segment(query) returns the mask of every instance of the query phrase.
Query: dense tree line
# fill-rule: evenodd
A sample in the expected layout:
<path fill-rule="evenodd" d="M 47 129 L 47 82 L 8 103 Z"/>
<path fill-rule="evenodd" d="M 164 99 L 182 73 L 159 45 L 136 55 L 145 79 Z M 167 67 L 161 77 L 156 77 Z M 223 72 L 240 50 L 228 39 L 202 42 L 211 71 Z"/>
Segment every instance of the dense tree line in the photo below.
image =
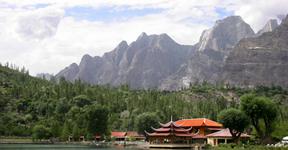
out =
<path fill-rule="evenodd" d="M 230 108 L 221 111 L 218 116 L 220 122 L 225 126 L 223 127 L 229 128 L 231 134 L 235 141 L 237 142 L 241 134 L 251 124 L 257 133 L 257 137 L 260 138 L 260 142 L 264 144 L 273 142 L 271 135 L 275 128 L 276 121 L 279 114 L 276 103 L 269 98 L 264 96 L 258 96 L 254 94 L 245 94 L 240 97 L 241 102 L 240 103 L 240 109 Z"/>
<path fill-rule="evenodd" d="M 287 128 L 283 127 L 288 120 L 288 112 L 286 111 L 288 107 L 288 91 L 280 87 L 259 87 L 251 89 L 236 88 L 225 85 L 212 85 L 205 82 L 200 84 L 195 84 L 189 88 L 178 91 L 138 90 L 132 90 L 126 85 L 116 87 L 112 87 L 108 85 L 89 85 L 78 80 L 73 83 L 69 82 L 62 78 L 58 82 L 54 77 L 49 81 L 29 76 L 29 72 L 25 68 L 21 70 L 10 69 L 9 65 L 0 66 L 0 135 L 5 136 L 32 136 L 38 139 L 42 139 L 54 137 L 58 137 L 65 140 L 71 135 L 77 140 L 80 135 L 92 138 L 94 134 L 109 135 L 111 130 L 127 131 L 136 130 L 142 132 L 146 128 L 145 123 L 148 122 L 156 126 L 156 122 L 168 122 L 173 115 L 173 120 L 188 118 L 204 117 L 217 120 L 221 111 L 230 108 L 240 109 L 240 97 L 245 94 L 249 94 L 271 99 L 275 104 L 277 115 L 274 120 L 265 120 L 265 116 L 259 116 L 260 125 L 264 124 L 270 127 L 279 128 L 287 132 L 278 133 L 270 131 L 265 131 L 275 137 L 280 138 L 284 133 L 288 134 Z M 266 121 L 276 123 L 277 124 L 266 124 Z M 266 116 L 266 118 L 271 118 L 270 116 Z"/>

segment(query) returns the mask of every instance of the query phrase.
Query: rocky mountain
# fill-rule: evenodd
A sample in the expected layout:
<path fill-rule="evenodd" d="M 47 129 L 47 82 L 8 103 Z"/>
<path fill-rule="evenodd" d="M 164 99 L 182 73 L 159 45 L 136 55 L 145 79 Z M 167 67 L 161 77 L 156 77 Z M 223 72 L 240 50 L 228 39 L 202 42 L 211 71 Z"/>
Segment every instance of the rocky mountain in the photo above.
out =
<path fill-rule="evenodd" d="M 232 16 L 216 21 L 216 24 L 211 28 L 207 30 L 204 30 L 200 38 L 200 40 L 198 44 L 198 49 L 199 51 L 203 51 L 206 49 L 212 49 L 216 51 L 224 51 L 230 48 L 231 48 L 238 42 L 242 39 L 246 37 L 250 37 L 254 35 L 254 32 L 248 24 L 244 22 L 240 16 Z"/>
<path fill-rule="evenodd" d="M 204 31 L 201 36 L 199 42 L 195 45 L 196 51 L 191 54 L 185 65 L 181 68 L 174 74 L 165 80 L 160 87 L 160 89 L 170 90 L 171 89 L 175 90 L 179 89 L 183 87 L 189 87 L 190 83 L 201 82 L 206 81 L 214 83 L 218 81 L 222 67 L 226 58 L 229 54 L 233 47 L 242 39 L 247 37 L 251 37 L 255 35 L 252 29 L 248 24 L 244 22 L 240 16 L 231 16 L 220 20 L 216 21 L 215 25 L 211 28 Z"/>
<path fill-rule="evenodd" d="M 78 79 L 94 84 L 109 84 L 113 85 L 128 84 L 133 88 L 157 88 L 161 81 L 173 73 L 177 71 L 180 66 L 185 63 L 189 52 L 193 50 L 193 46 L 187 46 L 178 44 L 166 34 L 156 35 L 147 35 L 146 33 L 142 33 L 137 39 L 129 45 L 123 40 L 113 51 L 106 53 L 101 57 L 92 57 L 88 55 L 84 55 L 79 65 L 73 64 L 63 70 L 56 75 L 58 78 L 62 76 L 71 81 Z"/>
<path fill-rule="evenodd" d="M 278 25 L 278 23 L 276 19 L 270 19 L 261 30 L 258 31 L 256 35 L 258 36 L 266 32 L 272 32 Z"/>
<path fill-rule="evenodd" d="M 213 27 L 203 32 L 198 43 L 192 46 L 178 44 L 166 34 L 154 35 L 149 35 L 142 33 L 135 41 L 130 44 L 124 41 L 120 42 L 118 46 L 110 52 L 105 53 L 102 57 L 92 57 L 88 55 L 84 55 L 79 65 L 74 63 L 64 69 L 57 74 L 56 78 L 64 77 L 68 80 L 72 81 L 79 79 L 92 84 L 109 84 L 115 86 L 123 84 L 127 84 L 133 88 L 158 88 L 164 90 L 176 90 L 184 87 L 188 87 L 191 83 L 207 81 L 213 83 L 228 83 L 241 86 L 266 85 L 276 84 L 283 86 L 287 86 L 287 69 L 288 56 L 287 52 L 288 48 L 288 42 L 287 17 L 279 27 L 276 20 L 270 20 L 256 35 L 248 24 L 244 22 L 240 16 L 232 16 L 217 21 Z"/>
<path fill-rule="evenodd" d="M 222 80 L 227 83 L 239 86 L 247 86 L 264 85 L 268 86 L 273 85 L 278 85 L 286 87 L 288 86 L 288 15 L 282 22 L 280 26 L 276 28 L 271 32 L 267 32 L 263 34 L 258 37 L 254 37 L 241 40 L 236 46 L 233 51 L 228 57 L 223 68 L 222 76 Z"/>
<path fill-rule="evenodd" d="M 65 68 L 59 72 L 56 76 L 56 78 L 64 77 L 66 80 L 70 81 L 74 81 L 76 78 L 77 80 L 76 75 L 79 71 L 79 67 L 76 63 L 72 63 L 71 65 Z"/>

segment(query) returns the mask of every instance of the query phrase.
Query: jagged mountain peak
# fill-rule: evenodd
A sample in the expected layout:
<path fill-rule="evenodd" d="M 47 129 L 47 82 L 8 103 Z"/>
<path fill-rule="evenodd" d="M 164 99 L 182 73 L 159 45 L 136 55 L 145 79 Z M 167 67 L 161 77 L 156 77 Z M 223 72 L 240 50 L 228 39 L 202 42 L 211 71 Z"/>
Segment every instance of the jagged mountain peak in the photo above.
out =
<path fill-rule="evenodd" d="M 246 86 L 265 85 L 263 86 L 279 85 L 284 87 L 288 87 L 288 79 L 287 81 L 288 73 L 287 68 L 288 64 L 288 15 L 282 22 L 280 26 L 276 27 L 273 31 L 262 34 L 259 36 L 244 39 L 239 42 L 227 58 L 225 64 L 223 68 L 224 72 L 222 72 L 222 79 L 232 85 L 241 86 Z"/>
<path fill-rule="evenodd" d="M 73 81 L 76 79 L 76 76 L 79 71 L 79 66 L 75 63 L 70 64 L 68 67 L 66 67 L 58 73 L 55 77 L 57 78 L 64 77 L 66 80 Z"/>
<path fill-rule="evenodd" d="M 130 49 L 133 49 L 138 51 L 142 49 L 144 49 L 150 51 L 159 51 L 157 50 L 165 51 L 169 49 L 169 50 L 171 49 L 167 47 L 173 47 L 180 44 L 177 43 L 170 37 L 165 33 L 161 34 L 155 34 L 147 35 L 144 31 L 137 39 L 137 40 L 133 42 L 129 45 Z M 129 53 L 131 53 L 130 51 Z"/>
<path fill-rule="evenodd" d="M 129 46 L 127 42 L 123 40 L 123 41 L 120 42 L 115 49 L 109 52 L 104 53 L 103 58 L 107 60 L 109 60 L 117 64 L 117 66 L 120 62 L 125 52 L 129 47 Z M 98 58 L 100 59 L 103 57 Z"/>
<path fill-rule="evenodd" d="M 257 35 L 260 35 L 266 32 L 270 32 L 274 30 L 278 25 L 278 23 L 276 19 L 272 19 L 268 20 L 268 21 L 264 26 L 262 29 L 257 32 Z"/>
<path fill-rule="evenodd" d="M 127 42 L 123 40 L 123 41 L 120 42 L 117 46 L 112 52 L 114 51 L 115 52 L 119 54 L 121 53 L 122 56 L 122 54 L 129 46 Z M 108 54 L 110 53 L 109 51 Z"/>
<path fill-rule="evenodd" d="M 167 77 L 178 70 L 181 65 L 187 61 L 187 54 L 191 47 L 178 44 L 165 33 L 148 35 L 144 31 L 137 39 L 137 40 L 128 45 L 126 41 L 123 41 L 118 44 L 116 48 L 111 51 L 106 53 L 101 57 L 93 58 L 89 55 L 84 55 L 79 65 L 79 69 L 74 71 L 65 70 L 60 72 L 57 76 L 69 76 L 69 80 L 79 79 L 94 84 L 112 84 L 110 85 L 128 84 L 134 88 L 146 88 L 157 87 L 160 83 L 162 79 Z"/>
<path fill-rule="evenodd" d="M 175 41 L 168 35 L 169 34 L 163 33 L 159 35 L 159 40 L 161 40 L 169 42 L 174 42 L 175 44 Z"/>
<path fill-rule="evenodd" d="M 77 63 L 73 63 L 69 65 L 69 68 L 78 68 L 78 64 Z"/>
<path fill-rule="evenodd" d="M 171 39 L 171 38 L 168 34 L 164 33 L 158 34 L 154 34 L 148 35 L 144 32 L 142 32 L 138 37 L 136 41 L 147 40 L 148 39 L 152 40 L 161 39 Z"/>
<path fill-rule="evenodd" d="M 81 62 L 85 62 L 89 61 L 93 59 L 93 57 L 88 54 L 86 54 L 82 57 Z"/>
<path fill-rule="evenodd" d="M 144 32 L 140 34 L 135 42 L 131 42 L 133 43 L 137 43 L 141 45 L 145 44 L 147 46 L 154 46 L 155 44 L 160 45 L 164 43 L 164 44 L 167 43 L 176 43 L 169 35 L 165 33 L 159 34 L 154 34 L 148 35 Z"/>
<path fill-rule="evenodd" d="M 198 44 L 199 48 L 198 49 L 199 51 L 203 51 L 206 49 L 212 49 L 218 51 L 226 51 L 226 50 L 231 48 L 239 41 L 244 38 L 249 37 L 254 35 L 254 31 L 252 29 L 248 24 L 244 22 L 240 16 L 232 16 L 219 20 L 217 20 L 215 24 L 212 28 L 203 31 L 203 32 L 200 38 L 200 40 Z"/>
<path fill-rule="evenodd" d="M 79 65 L 74 63 L 64 69 L 57 74 L 58 78 L 63 76 L 68 80 L 73 81 L 79 79 L 92 84 L 109 84 L 115 86 L 123 84 L 127 84 L 133 88 L 140 88 L 144 89 L 156 87 L 169 90 L 174 89 L 178 89 L 191 83 L 200 81 L 206 81 L 214 83 L 220 82 L 243 83 L 254 84 L 275 82 L 281 85 L 288 85 L 286 77 L 288 73 L 283 71 L 287 65 L 286 61 L 288 57 L 287 50 L 287 43 L 288 17 L 283 19 L 282 23 L 271 32 L 257 36 L 248 24 L 239 16 L 231 16 L 217 21 L 213 27 L 204 31 L 200 39 L 199 43 L 193 46 L 179 44 L 166 34 L 154 34 L 148 35 L 144 32 L 139 35 L 135 41 L 128 45 L 127 41 L 122 41 L 111 51 L 106 53 L 101 57 L 92 57 L 89 55 L 84 55 Z M 234 72 L 240 71 L 239 78 L 234 76 Z M 257 66 L 261 66 L 261 70 L 257 71 Z M 269 24 L 273 24 L 273 19 Z M 273 72 L 273 76 L 268 72 Z M 234 68 L 233 64 L 237 65 Z"/>
<path fill-rule="evenodd" d="M 122 41 L 118 44 L 117 48 L 124 48 L 128 47 L 128 45 L 127 41 L 124 40 Z"/>
<path fill-rule="evenodd" d="M 144 32 L 143 32 L 138 36 L 137 41 L 142 40 L 147 38 L 149 36 Z"/>
<path fill-rule="evenodd" d="M 85 59 L 87 59 L 94 58 L 88 54 L 87 54 L 83 55 L 84 60 Z"/>
<path fill-rule="evenodd" d="M 167 38 L 171 39 L 171 38 L 168 34 L 164 33 L 163 33 L 159 35 L 161 39 L 162 38 L 164 39 Z"/>
<path fill-rule="evenodd" d="M 223 23 L 231 23 L 240 22 L 244 22 L 241 16 L 228 16 L 228 17 L 221 19 L 217 20 L 215 24 L 217 25 Z"/>

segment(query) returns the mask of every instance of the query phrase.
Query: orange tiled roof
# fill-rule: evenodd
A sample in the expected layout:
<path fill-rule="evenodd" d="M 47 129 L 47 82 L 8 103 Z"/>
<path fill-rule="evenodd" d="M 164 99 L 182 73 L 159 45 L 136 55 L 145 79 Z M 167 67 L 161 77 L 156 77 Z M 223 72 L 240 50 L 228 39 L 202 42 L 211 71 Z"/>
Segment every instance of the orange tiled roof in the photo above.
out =
<path fill-rule="evenodd" d="M 113 137 L 120 138 L 124 138 L 125 137 L 127 133 L 125 132 L 111 132 L 111 136 Z"/>
<path fill-rule="evenodd" d="M 196 118 L 194 119 L 185 119 L 179 120 L 175 122 L 176 124 L 182 127 L 199 127 L 203 126 L 208 127 L 223 127 L 222 124 L 219 123 L 211 120 L 210 119 L 202 118 Z"/>
<path fill-rule="evenodd" d="M 212 133 L 208 135 L 205 136 L 209 137 L 216 137 L 220 138 L 218 137 L 227 138 L 231 138 L 232 136 L 228 128 L 221 130 L 217 132 Z M 249 138 L 250 136 L 246 134 L 242 133 L 240 137 L 243 138 Z"/>

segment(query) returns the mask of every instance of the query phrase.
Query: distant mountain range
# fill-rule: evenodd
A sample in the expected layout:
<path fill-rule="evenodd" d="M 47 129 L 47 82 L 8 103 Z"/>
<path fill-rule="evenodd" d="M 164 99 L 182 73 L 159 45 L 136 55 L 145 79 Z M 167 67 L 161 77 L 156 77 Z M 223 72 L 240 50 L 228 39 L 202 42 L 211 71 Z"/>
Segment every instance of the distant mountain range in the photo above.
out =
<path fill-rule="evenodd" d="M 240 16 L 230 16 L 222 20 L 218 20 L 212 28 L 203 31 L 198 43 L 194 45 L 182 45 L 177 43 L 166 34 L 154 35 L 149 35 L 142 33 L 135 41 L 128 45 L 126 41 L 122 41 L 114 50 L 106 53 L 101 57 L 97 56 L 84 55 L 79 65 L 74 63 L 60 71 L 56 76 L 57 79 L 63 77 L 70 81 L 79 79 L 88 83 L 101 85 L 106 84 L 117 86 L 123 84 L 128 84 L 131 88 L 140 89 L 156 88 L 164 90 L 177 90 L 188 86 L 193 83 L 206 81 L 217 84 L 229 84 L 237 86 L 275 85 L 288 87 L 288 15 L 279 26 L 276 20 L 269 20 L 259 32 L 255 33 L 248 24 L 244 22 Z"/>

